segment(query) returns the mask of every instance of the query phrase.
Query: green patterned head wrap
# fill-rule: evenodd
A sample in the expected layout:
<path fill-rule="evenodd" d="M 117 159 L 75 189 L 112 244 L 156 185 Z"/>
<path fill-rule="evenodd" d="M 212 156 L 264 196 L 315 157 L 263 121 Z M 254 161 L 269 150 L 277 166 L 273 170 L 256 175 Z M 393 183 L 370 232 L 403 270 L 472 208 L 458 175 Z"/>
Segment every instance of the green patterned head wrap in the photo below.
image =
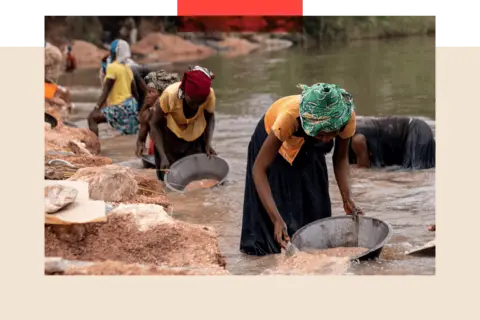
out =
<path fill-rule="evenodd" d="M 297 86 L 302 89 L 301 100 L 299 108 L 302 127 L 307 135 L 312 136 L 316 136 L 320 131 L 329 132 L 339 131 L 350 119 L 354 107 L 352 95 L 336 85 L 324 83 L 317 83 L 310 87 L 306 85 Z"/>

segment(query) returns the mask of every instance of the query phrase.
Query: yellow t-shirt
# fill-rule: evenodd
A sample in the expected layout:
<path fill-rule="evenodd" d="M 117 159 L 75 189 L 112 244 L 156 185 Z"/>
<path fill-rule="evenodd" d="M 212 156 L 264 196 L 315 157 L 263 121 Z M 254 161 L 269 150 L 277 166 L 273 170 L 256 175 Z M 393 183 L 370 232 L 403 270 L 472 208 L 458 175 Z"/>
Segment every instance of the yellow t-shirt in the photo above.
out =
<path fill-rule="evenodd" d="M 211 87 L 210 93 L 206 100 L 199 108 L 196 114 L 192 118 L 186 119 L 183 109 L 183 100 L 179 98 L 178 93 L 180 82 L 177 82 L 167 87 L 159 98 L 160 106 L 164 113 L 166 114 L 167 126 L 177 137 L 187 141 L 193 141 L 199 138 L 205 131 L 207 123 L 204 114 L 204 110 L 210 113 L 214 113 L 215 109 L 215 96 L 214 91 Z"/>
<path fill-rule="evenodd" d="M 305 142 L 303 137 L 298 137 L 293 135 L 299 128 L 299 123 L 297 119 L 300 115 L 299 107 L 301 98 L 301 95 L 292 95 L 280 99 L 273 103 L 267 111 L 264 118 L 265 129 L 268 134 L 273 130 L 276 137 L 283 142 L 279 152 L 291 165 Z M 356 126 L 356 117 L 355 112 L 352 112 L 352 116 L 343 130 L 339 135 L 343 139 L 348 139 L 354 135 Z"/>
<path fill-rule="evenodd" d="M 110 79 L 115 80 L 112 90 L 111 90 L 107 99 L 107 106 L 116 105 L 120 104 L 132 96 L 131 85 L 134 76 L 132 70 L 127 65 L 121 64 L 116 61 L 108 65 L 106 69 L 106 73 L 105 80 Z"/>

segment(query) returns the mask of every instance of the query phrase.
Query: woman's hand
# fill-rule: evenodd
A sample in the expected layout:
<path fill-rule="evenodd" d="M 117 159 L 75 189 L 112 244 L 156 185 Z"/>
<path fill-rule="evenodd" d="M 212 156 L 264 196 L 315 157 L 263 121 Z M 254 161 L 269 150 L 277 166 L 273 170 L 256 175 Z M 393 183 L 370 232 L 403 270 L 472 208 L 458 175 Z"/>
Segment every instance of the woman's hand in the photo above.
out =
<path fill-rule="evenodd" d="M 279 218 L 274 223 L 274 238 L 277 243 L 284 249 L 286 248 L 286 244 L 290 241 L 289 235 L 288 237 L 287 227 L 283 219 Z"/>
<path fill-rule="evenodd" d="M 140 157 L 143 153 L 145 149 L 145 144 L 140 141 L 137 141 L 136 145 L 136 149 L 135 153 L 137 157 Z"/>
<path fill-rule="evenodd" d="M 169 168 L 170 166 L 169 160 L 165 157 L 162 157 L 160 160 L 160 170 L 165 170 Z"/>
<path fill-rule="evenodd" d="M 344 209 L 347 215 L 351 215 L 353 214 L 355 209 L 356 209 L 358 215 L 364 215 L 363 210 L 358 206 L 356 204 L 352 199 L 347 199 L 343 201 Z"/>
<path fill-rule="evenodd" d="M 210 146 L 206 146 L 206 154 L 209 158 L 213 155 L 217 155 L 216 151 Z"/>

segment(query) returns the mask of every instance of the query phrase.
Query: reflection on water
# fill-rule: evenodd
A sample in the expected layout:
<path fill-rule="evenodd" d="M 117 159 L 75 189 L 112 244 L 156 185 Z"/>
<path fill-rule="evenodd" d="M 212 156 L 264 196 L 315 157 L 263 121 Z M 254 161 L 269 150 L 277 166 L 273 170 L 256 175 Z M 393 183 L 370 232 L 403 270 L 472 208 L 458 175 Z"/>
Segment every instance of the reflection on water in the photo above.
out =
<path fill-rule="evenodd" d="M 435 107 L 435 50 L 433 38 L 414 38 L 387 42 L 379 41 L 364 41 L 337 48 L 333 48 L 321 54 L 315 50 L 304 52 L 297 48 L 281 52 L 260 54 L 232 59 L 213 57 L 201 63 L 216 72 L 216 78 L 213 82 L 217 97 L 217 121 L 213 146 L 221 156 L 229 160 L 231 171 L 227 185 L 218 189 L 196 191 L 188 195 L 171 194 L 176 219 L 214 226 L 220 235 L 220 246 L 227 259 L 229 271 L 236 274 L 259 274 L 276 265 L 275 257 L 248 257 L 239 252 L 247 145 L 251 135 L 259 119 L 271 103 L 281 96 L 300 93 L 295 86 L 299 83 L 311 84 L 317 81 L 332 82 L 343 86 L 354 95 L 357 111 L 361 116 L 408 115 L 423 117 L 434 129 Z M 413 246 L 430 241 L 435 236 L 427 230 L 427 225 L 435 222 L 435 170 L 411 172 L 386 170 L 368 170 L 352 169 L 351 179 L 354 198 L 369 216 L 377 217 L 390 223 L 394 229 L 394 235 L 379 260 L 354 265 L 349 268 L 348 273 L 355 274 L 435 274 L 435 259 L 404 256 L 404 252 Z M 73 96 L 78 105 L 76 120 L 84 119 L 88 112 L 85 107 L 93 104 L 99 95 L 97 71 L 82 71 L 74 81 L 78 86 L 72 86 Z M 135 137 L 122 136 L 102 140 L 102 153 L 118 162 L 134 158 Z M 344 214 L 329 155 L 328 160 L 333 215 Z M 174 66 L 170 68 L 180 73 L 183 67 Z"/>

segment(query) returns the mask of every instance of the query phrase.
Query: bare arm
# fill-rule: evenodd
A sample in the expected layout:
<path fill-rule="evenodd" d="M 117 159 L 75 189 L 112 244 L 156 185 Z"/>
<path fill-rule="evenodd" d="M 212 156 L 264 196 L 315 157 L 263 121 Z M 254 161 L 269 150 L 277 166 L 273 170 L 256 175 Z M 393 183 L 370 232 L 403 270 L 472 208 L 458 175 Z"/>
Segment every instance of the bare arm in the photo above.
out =
<path fill-rule="evenodd" d="M 267 169 L 273 161 L 277 154 L 282 144 L 282 142 L 271 132 L 263 144 L 256 159 L 252 170 L 253 178 L 258 194 L 263 205 L 273 223 L 283 220 L 278 210 L 272 195 L 270 185 L 267 176 Z"/>
<path fill-rule="evenodd" d="M 370 166 L 370 160 L 369 155 L 368 148 L 365 136 L 362 134 L 356 134 L 352 139 L 352 150 L 354 151 L 357 161 L 357 166 L 363 168 L 369 168 Z"/>
<path fill-rule="evenodd" d="M 335 143 L 335 147 L 333 157 L 334 174 L 344 203 L 351 200 L 350 179 L 350 171 L 348 157 L 349 139 L 343 139 L 337 136 Z"/>
<path fill-rule="evenodd" d="M 131 85 L 131 89 L 132 95 L 137 101 L 137 102 L 139 101 L 139 97 L 138 92 L 136 85 L 135 80 L 132 80 Z"/>
<path fill-rule="evenodd" d="M 154 142 L 156 148 L 163 162 L 167 159 L 166 154 L 164 148 L 164 144 L 162 134 L 160 128 L 160 126 L 164 125 L 165 119 L 165 114 L 161 108 L 159 100 L 157 100 L 155 104 L 155 111 L 154 111 L 150 121 L 150 133 Z"/>
<path fill-rule="evenodd" d="M 207 151 L 211 146 L 211 141 L 212 141 L 215 124 L 215 115 L 214 113 L 210 113 L 206 111 L 204 112 L 207 123 L 205 139 L 206 147 Z"/>
<path fill-rule="evenodd" d="M 141 143 L 145 143 L 148 133 L 150 130 L 150 122 L 152 114 L 151 115 L 152 111 L 147 109 L 146 110 L 142 110 L 140 114 L 140 128 L 138 136 L 137 142 Z"/>
<path fill-rule="evenodd" d="M 102 88 L 102 92 L 97 102 L 97 106 L 100 108 L 103 106 L 107 99 L 112 89 L 115 82 L 115 80 L 113 79 L 106 79 L 104 83 Z"/>

